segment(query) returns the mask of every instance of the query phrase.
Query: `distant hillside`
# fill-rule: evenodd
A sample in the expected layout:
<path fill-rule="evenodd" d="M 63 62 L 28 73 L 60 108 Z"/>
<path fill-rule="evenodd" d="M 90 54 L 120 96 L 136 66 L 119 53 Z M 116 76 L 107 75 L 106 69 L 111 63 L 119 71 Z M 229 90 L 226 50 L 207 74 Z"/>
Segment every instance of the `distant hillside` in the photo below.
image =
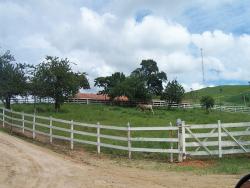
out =
<path fill-rule="evenodd" d="M 199 103 L 200 98 L 203 96 L 208 95 L 213 96 L 217 104 L 232 105 L 245 105 L 250 106 L 250 86 L 246 85 L 222 85 L 224 86 L 209 87 L 198 90 L 193 91 L 191 92 L 187 92 L 185 95 L 185 101 L 196 103 Z"/>

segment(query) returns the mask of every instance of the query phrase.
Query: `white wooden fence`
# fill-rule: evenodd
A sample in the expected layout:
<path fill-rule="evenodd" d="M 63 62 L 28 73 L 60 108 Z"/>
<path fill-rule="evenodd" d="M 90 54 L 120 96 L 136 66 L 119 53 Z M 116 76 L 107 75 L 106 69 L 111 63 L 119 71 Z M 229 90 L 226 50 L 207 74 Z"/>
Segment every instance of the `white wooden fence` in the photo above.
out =
<path fill-rule="evenodd" d="M 238 123 L 223 123 L 219 120 L 217 124 L 185 125 L 183 131 L 184 131 L 183 135 L 184 135 L 185 150 L 183 151 L 184 155 L 196 156 L 196 155 L 200 156 L 204 155 L 209 156 L 216 155 L 220 157 L 225 154 L 231 154 L 250 153 L 250 122 Z"/>
<path fill-rule="evenodd" d="M 75 148 L 74 147 L 74 143 L 79 143 L 93 145 L 97 147 L 97 152 L 99 155 L 101 151 L 101 147 L 127 151 L 130 159 L 133 152 L 167 153 L 170 155 L 170 161 L 173 161 L 173 155 L 181 153 L 177 146 L 179 140 L 177 132 L 178 132 L 178 127 L 169 126 L 161 127 L 131 127 L 129 122 L 125 127 L 102 125 L 98 123 L 96 124 L 91 124 L 76 122 L 72 120 L 70 121 L 58 119 L 50 117 L 39 116 L 35 114 L 29 114 L 21 112 L 17 112 L 1 108 L 2 113 L 0 115 L 2 122 L 2 127 L 11 126 L 16 128 L 21 129 L 23 134 L 27 131 L 31 132 L 34 140 L 38 134 L 40 134 L 49 137 L 50 142 L 52 143 L 54 138 L 69 141 L 71 149 Z M 171 137 L 164 138 L 146 137 L 132 137 L 132 133 L 137 132 L 147 132 L 150 131 L 166 131 Z M 161 142 L 166 144 L 163 148 L 159 148 L 139 147 L 133 146 L 137 142 L 149 143 Z M 113 135 L 102 133 L 104 130 L 115 131 Z M 117 135 L 118 132 L 124 132 L 123 136 Z M 123 142 L 123 144 L 115 144 L 115 142 Z M 111 140 L 111 143 L 105 140 Z"/>
<path fill-rule="evenodd" d="M 226 112 L 233 112 L 242 113 L 246 113 L 250 114 L 250 107 L 242 106 L 228 106 L 218 105 L 214 105 L 213 109 L 216 110 L 218 110 Z M 192 109 L 195 108 L 202 108 L 201 104 L 195 104 L 185 103 L 182 103 L 178 104 L 172 104 L 171 107 L 176 108 Z M 170 105 L 165 101 L 161 100 L 153 100 L 152 102 L 154 107 L 165 107 Z"/>
<path fill-rule="evenodd" d="M 53 139 L 59 139 L 69 141 L 71 150 L 76 142 L 96 146 L 97 152 L 99 155 L 101 152 L 101 148 L 108 148 L 126 151 L 128 152 L 128 157 L 131 158 L 133 152 L 165 153 L 169 154 L 169 159 L 172 163 L 174 156 L 178 156 L 178 160 L 181 161 L 187 157 L 185 156 L 216 156 L 221 157 L 226 154 L 250 153 L 250 122 L 240 123 L 223 123 L 219 121 L 215 124 L 186 125 L 184 121 L 178 121 L 177 126 L 172 126 L 172 123 L 164 127 L 132 127 L 129 122 L 126 126 L 121 127 L 117 126 L 101 125 L 100 123 L 94 124 L 81 123 L 79 122 L 63 120 L 50 117 L 39 116 L 35 114 L 29 114 L 21 112 L 16 112 L 2 108 L 1 107 L 0 114 L 3 128 L 6 127 L 14 127 L 21 130 L 22 133 L 28 132 L 32 133 L 33 140 L 39 135 L 47 136 L 52 144 Z M 158 137 L 159 134 L 154 134 L 155 132 L 166 133 L 164 137 Z M 145 135 L 145 132 L 149 132 L 148 137 L 141 137 L 141 135 Z M 149 136 L 152 135 L 157 135 L 157 137 Z M 138 146 L 138 142 L 143 144 Z"/>

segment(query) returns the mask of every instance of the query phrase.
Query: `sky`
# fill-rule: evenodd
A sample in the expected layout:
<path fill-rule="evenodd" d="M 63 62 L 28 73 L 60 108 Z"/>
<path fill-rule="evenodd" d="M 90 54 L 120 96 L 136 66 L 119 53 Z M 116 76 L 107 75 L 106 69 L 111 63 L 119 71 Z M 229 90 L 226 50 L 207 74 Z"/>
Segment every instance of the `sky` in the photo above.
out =
<path fill-rule="evenodd" d="M 110 75 L 115 72 L 123 72 L 127 75 L 136 68 L 140 67 L 140 62 L 144 59 L 152 59 L 156 61 L 160 70 L 166 72 L 169 80 L 176 79 L 183 85 L 186 90 L 197 89 L 208 86 L 228 84 L 248 84 L 249 79 L 250 61 L 250 0 L 188 0 L 129 0 L 123 1 L 117 0 L 0 0 L 0 54 L 9 49 L 17 61 L 36 65 L 42 62 L 46 55 L 56 56 L 66 58 L 75 63 L 74 70 L 87 73 L 91 86 L 96 77 Z M 201 59 L 201 48 L 203 49 L 205 82 L 203 82 Z M 98 90 L 92 87 L 91 92 Z"/>

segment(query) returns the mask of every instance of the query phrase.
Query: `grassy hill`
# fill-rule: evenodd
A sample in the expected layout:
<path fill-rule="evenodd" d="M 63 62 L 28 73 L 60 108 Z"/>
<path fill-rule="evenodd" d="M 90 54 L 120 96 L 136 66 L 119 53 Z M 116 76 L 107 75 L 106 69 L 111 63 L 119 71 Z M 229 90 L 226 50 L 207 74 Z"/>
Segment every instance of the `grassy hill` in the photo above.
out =
<path fill-rule="evenodd" d="M 185 101 L 191 102 L 198 103 L 201 97 L 207 95 L 213 96 L 217 104 L 232 105 L 245 105 L 250 106 L 250 86 L 246 85 L 221 85 L 223 86 L 209 87 L 205 88 L 186 93 L 185 96 Z"/>

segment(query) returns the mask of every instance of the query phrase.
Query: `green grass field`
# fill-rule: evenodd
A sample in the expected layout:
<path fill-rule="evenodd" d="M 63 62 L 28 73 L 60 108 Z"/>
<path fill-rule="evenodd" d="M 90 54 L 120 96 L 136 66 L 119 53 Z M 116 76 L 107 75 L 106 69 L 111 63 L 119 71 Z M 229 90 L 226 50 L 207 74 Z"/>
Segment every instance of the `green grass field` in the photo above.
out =
<path fill-rule="evenodd" d="M 221 85 L 223 86 L 209 87 L 198 90 L 193 91 L 191 92 L 187 92 L 185 95 L 185 100 L 190 102 L 199 103 L 199 101 L 202 96 L 209 95 L 213 97 L 216 101 L 217 104 L 222 103 L 220 104 L 229 105 L 245 105 L 245 101 L 247 106 L 249 106 L 250 104 L 250 86 L 246 85 Z M 245 96 L 245 100 L 244 102 L 244 98 Z"/>
<path fill-rule="evenodd" d="M 37 107 L 37 114 L 43 116 L 51 116 L 62 119 L 90 123 L 95 123 L 99 122 L 105 125 L 126 126 L 128 121 L 133 126 L 168 126 L 170 121 L 174 124 L 177 118 L 180 118 L 186 121 L 186 124 L 211 123 L 216 123 L 219 118 L 223 122 L 237 122 L 250 121 L 250 115 L 238 113 L 229 113 L 214 111 L 208 114 L 203 110 L 199 109 L 189 109 L 191 110 L 175 109 L 171 110 L 167 109 L 155 109 L 155 115 L 153 115 L 149 112 L 144 113 L 139 111 L 135 108 L 129 108 L 114 106 L 96 105 L 64 104 L 60 112 L 56 113 L 53 108 L 53 104 L 39 104 Z M 249 156 L 245 155 L 236 156 L 224 156 L 223 159 L 218 159 L 216 156 L 211 158 L 202 159 L 201 162 L 209 165 L 205 165 L 204 167 L 188 165 L 182 166 L 174 164 L 170 164 L 162 162 L 169 158 L 169 154 L 151 153 L 133 153 L 132 155 L 135 163 L 138 163 L 138 168 L 140 165 L 138 161 L 144 161 L 150 159 L 150 163 L 149 168 L 180 171 L 192 171 L 203 174 L 210 173 L 216 173 L 237 174 L 246 173 L 250 168 L 250 163 Z M 144 131 L 140 132 L 132 132 L 132 137 L 155 137 L 164 138 L 169 137 L 169 132 L 163 131 Z M 110 156 L 121 162 L 127 158 L 127 151 L 123 151 L 105 148 L 101 148 L 101 152 Z M 133 147 L 158 148 L 169 148 L 169 144 L 160 142 L 132 142 Z M 12 106 L 14 111 L 23 111 L 27 113 L 34 113 L 33 105 L 25 104 L 17 104 Z M 127 132 L 107 130 L 101 130 L 101 134 L 105 134 L 117 136 L 127 136 Z M 110 140 L 101 138 L 101 142 L 117 145 L 127 146 L 127 142 Z M 96 152 L 96 146 L 84 145 L 85 149 L 91 152 Z M 75 129 L 91 132 L 96 132 L 96 129 L 77 127 L 76 125 Z M 65 133 L 60 131 L 54 131 L 53 134 L 69 137 L 69 133 Z M 96 141 L 96 137 L 88 137 L 84 136 L 83 140 Z M 65 125 L 58 123 L 54 126 L 69 128 L 69 125 Z M 37 126 L 36 128 L 41 131 L 48 132 L 48 129 Z M 74 135 L 79 139 L 83 138 L 81 135 Z M 143 162 L 143 168 L 148 168 Z M 32 119 L 27 118 L 26 120 L 32 121 Z M 39 123 L 49 123 L 44 121 Z"/>
<path fill-rule="evenodd" d="M 50 116 L 61 119 L 78 121 L 88 123 L 95 123 L 99 122 L 102 124 L 107 125 L 126 126 L 129 121 L 132 126 L 168 126 L 170 121 L 174 125 L 177 119 L 180 118 L 188 124 L 196 124 L 217 123 L 217 120 L 221 120 L 221 122 L 243 122 L 250 121 L 250 116 L 246 114 L 238 113 L 229 113 L 217 111 L 213 111 L 208 114 L 202 109 L 160 109 L 155 109 L 155 115 L 149 112 L 142 112 L 134 108 L 100 105 L 92 105 L 70 104 L 64 104 L 61 109 L 60 113 L 56 113 L 53 108 L 53 105 L 45 104 L 37 105 L 37 115 Z M 12 106 L 14 111 L 23 111 L 27 113 L 33 113 L 34 109 L 33 105 L 27 104 L 17 104 Z"/>

